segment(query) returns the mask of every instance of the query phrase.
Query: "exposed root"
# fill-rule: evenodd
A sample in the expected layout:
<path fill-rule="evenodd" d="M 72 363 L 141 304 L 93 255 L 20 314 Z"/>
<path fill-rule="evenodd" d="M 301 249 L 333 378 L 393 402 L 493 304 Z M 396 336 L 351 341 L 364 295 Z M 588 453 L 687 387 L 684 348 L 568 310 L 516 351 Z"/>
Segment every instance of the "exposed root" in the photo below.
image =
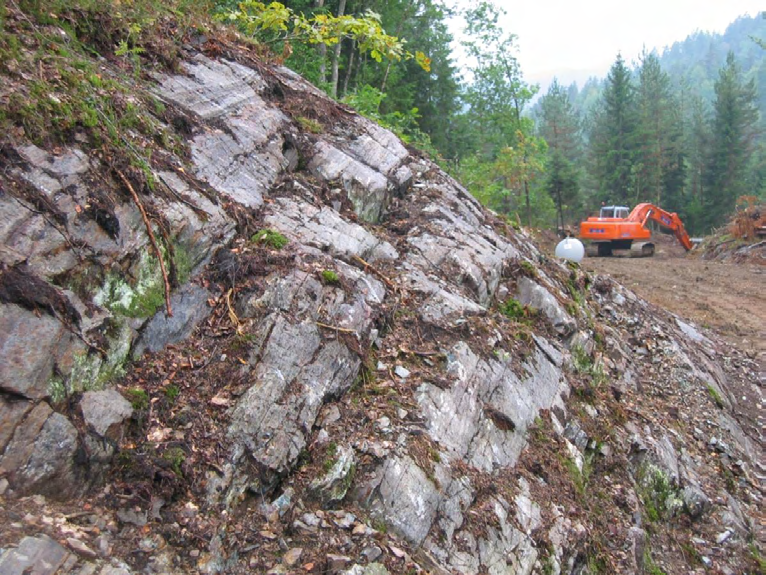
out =
<path fill-rule="evenodd" d="M 166 317 L 173 317 L 170 299 L 170 285 L 164 262 L 163 257 L 158 245 L 148 217 L 145 209 L 133 186 L 124 174 L 119 169 L 114 168 L 115 172 L 128 189 L 134 201 L 140 212 L 152 246 L 158 259 L 163 279 L 165 293 L 166 309 Z"/>

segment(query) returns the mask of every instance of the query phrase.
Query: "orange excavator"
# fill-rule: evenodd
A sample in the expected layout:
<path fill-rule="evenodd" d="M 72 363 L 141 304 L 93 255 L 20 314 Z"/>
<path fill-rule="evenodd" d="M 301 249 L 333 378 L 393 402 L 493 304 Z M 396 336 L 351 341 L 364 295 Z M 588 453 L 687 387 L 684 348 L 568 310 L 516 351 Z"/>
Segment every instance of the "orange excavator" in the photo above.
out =
<path fill-rule="evenodd" d="M 631 211 L 625 206 L 603 206 L 598 217 L 591 217 L 580 223 L 580 238 L 591 241 L 585 252 L 591 256 L 611 256 L 614 250 L 629 250 L 632 257 L 648 257 L 654 254 L 654 244 L 651 240 L 651 231 L 646 227 L 647 221 L 652 220 L 671 231 L 687 251 L 692 249 L 693 245 L 677 213 L 670 213 L 650 203 L 640 203 Z"/>

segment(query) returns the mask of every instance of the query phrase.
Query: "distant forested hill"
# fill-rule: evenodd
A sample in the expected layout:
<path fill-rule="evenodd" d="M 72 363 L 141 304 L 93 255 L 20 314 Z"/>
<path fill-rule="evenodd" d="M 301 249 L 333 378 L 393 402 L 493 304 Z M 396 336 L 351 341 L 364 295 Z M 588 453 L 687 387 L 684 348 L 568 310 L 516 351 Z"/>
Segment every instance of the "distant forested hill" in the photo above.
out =
<path fill-rule="evenodd" d="M 658 53 L 662 69 L 668 73 L 676 88 L 702 98 L 705 102 L 710 103 L 714 97 L 714 85 L 720 69 L 724 66 L 728 51 L 732 51 L 745 79 L 754 78 L 759 96 L 759 105 L 762 121 L 766 121 L 766 50 L 763 46 L 766 42 L 766 19 L 763 15 L 753 17 L 743 16 L 731 23 L 723 34 L 701 31 L 696 31 L 683 40 L 674 43 Z M 578 112 L 585 114 L 599 101 L 604 84 L 605 78 L 591 78 L 582 86 L 573 85 L 568 88 L 573 105 Z M 639 55 L 622 54 L 629 61 Z M 634 77 L 638 72 L 638 62 L 634 62 Z"/>
<path fill-rule="evenodd" d="M 755 39 L 766 41 L 766 19 L 759 17 L 741 17 L 728 26 L 723 34 L 698 31 L 667 48 L 660 54 L 660 62 L 662 67 L 678 85 L 682 86 L 699 95 L 706 101 L 712 101 L 714 94 L 714 84 L 718 76 L 718 71 L 724 66 L 728 52 L 732 51 L 745 79 L 754 78 L 759 95 L 761 116 L 766 116 L 766 50 L 757 43 Z"/>

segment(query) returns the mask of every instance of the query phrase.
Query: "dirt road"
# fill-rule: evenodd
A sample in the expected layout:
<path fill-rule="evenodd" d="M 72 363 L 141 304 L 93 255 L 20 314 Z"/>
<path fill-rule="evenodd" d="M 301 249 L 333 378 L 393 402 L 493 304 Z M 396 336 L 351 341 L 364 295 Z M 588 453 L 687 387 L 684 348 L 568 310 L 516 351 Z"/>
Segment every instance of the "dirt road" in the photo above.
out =
<path fill-rule="evenodd" d="M 766 363 L 766 267 L 754 264 L 737 264 L 703 260 L 693 255 L 686 255 L 683 249 L 669 242 L 658 242 L 658 250 L 654 258 L 586 258 L 582 264 L 586 270 L 611 276 L 643 298 L 699 325 L 715 330 L 758 362 L 763 369 Z"/>

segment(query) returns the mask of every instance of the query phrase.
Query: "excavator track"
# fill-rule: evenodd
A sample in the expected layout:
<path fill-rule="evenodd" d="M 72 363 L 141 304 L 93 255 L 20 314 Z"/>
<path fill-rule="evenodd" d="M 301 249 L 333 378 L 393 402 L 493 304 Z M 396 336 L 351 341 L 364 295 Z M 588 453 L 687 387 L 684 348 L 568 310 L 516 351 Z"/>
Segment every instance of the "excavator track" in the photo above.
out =
<path fill-rule="evenodd" d="M 651 242 L 635 242 L 631 245 L 630 252 L 630 257 L 653 257 L 655 250 L 655 245 Z"/>
<path fill-rule="evenodd" d="M 653 242 L 634 242 L 629 246 L 622 244 L 615 245 L 611 242 L 595 242 L 590 244 L 586 245 L 586 255 L 589 257 L 628 257 L 633 258 L 652 257 L 655 252 L 655 247 Z"/>

